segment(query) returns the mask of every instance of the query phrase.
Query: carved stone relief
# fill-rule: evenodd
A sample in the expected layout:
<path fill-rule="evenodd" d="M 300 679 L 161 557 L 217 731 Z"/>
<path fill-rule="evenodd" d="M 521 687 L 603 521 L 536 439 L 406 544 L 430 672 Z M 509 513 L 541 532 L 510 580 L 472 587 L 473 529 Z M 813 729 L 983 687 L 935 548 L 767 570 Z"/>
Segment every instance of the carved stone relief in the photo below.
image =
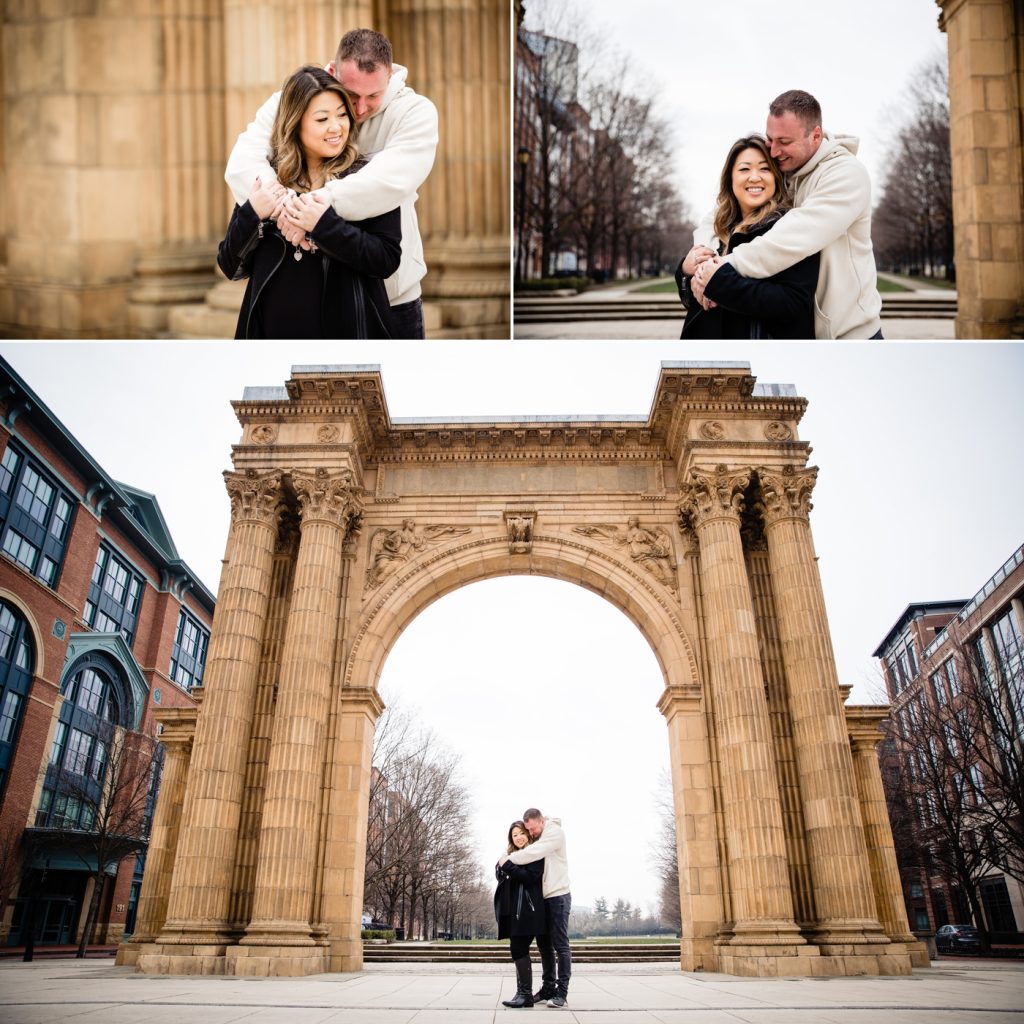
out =
<path fill-rule="evenodd" d="M 648 571 L 661 583 L 674 591 L 678 588 L 671 537 L 665 529 L 659 526 L 648 528 L 640 525 L 639 517 L 631 516 L 624 529 L 614 524 L 600 524 L 574 527 L 574 532 L 590 537 L 599 537 L 625 551 L 633 561 Z"/>
<path fill-rule="evenodd" d="M 252 428 L 250 438 L 253 443 L 264 446 L 273 444 L 277 438 L 277 429 L 271 425 L 265 424 L 261 424 Z"/>
<path fill-rule="evenodd" d="M 417 553 L 435 546 L 445 537 L 460 536 L 470 532 L 470 528 L 445 525 L 430 525 L 418 527 L 413 519 L 405 519 L 401 527 L 392 529 L 384 528 L 376 530 L 371 538 L 364 593 L 376 589 L 389 577 L 414 558 Z"/>
<path fill-rule="evenodd" d="M 536 515 L 534 510 L 506 510 L 504 515 L 508 536 L 510 554 L 529 553 L 532 548 L 533 532 Z"/>
<path fill-rule="evenodd" d="M 701 436 L 710 440 L 722 440 L 725 436 L 725 430 L 723 424 L 718 421 L 710 421 L 704 423 L 700 429 Z"/>

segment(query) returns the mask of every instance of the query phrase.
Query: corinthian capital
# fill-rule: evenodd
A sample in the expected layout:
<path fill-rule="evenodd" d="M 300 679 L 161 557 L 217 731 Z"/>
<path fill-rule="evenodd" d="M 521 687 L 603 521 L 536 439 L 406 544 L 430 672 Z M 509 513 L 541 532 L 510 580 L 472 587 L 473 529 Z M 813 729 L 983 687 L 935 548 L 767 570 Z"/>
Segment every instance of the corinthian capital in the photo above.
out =
<path fill-rule="evenodd" d="M 224 478 L 231 505 L 232 525 L 242 521 L 258 522 L 274 527 L 282 505 L 281 476 L 279 471 L 260 472 L 250 469 L 243 472 L 224 472 Z"/>
<path fill-rule="evenodd" d="M 750 472 L 745 470 L 730 470 L 724 465 L 719 465 L 713 470 L 691 468 L 687 479 L 681 488 L 683 496 L 679 506 L 680 517 L 683 524 L 698 528 L 708 521 L 719 518 L 728 518 L 739 522 L 744 506 L 744 493 L 750 482 Z"/>
<path fill-rule="evenodd" d="M 347 469 L 333 475 L 321 468 L 312 473 L 293 472 L 291 478 L 298 502 L 303 523 L 316 519 L 331 522 L 347 530 L 350 524 L 361 515 L 362 505 L 357 493 L 352 472 Z"/>
<path fill-rule="evenodd" d="M 791 466 L 785 466 L 779 472 L 762 468 L 757 471 L 761 487 L 761 496 L 756 508 L 763 517 L 766 527 L 785 519 L 794 518 L 807 519 L 812 506 L 810 498 L 817 476 L 817 466 L 801 469 Z"/>

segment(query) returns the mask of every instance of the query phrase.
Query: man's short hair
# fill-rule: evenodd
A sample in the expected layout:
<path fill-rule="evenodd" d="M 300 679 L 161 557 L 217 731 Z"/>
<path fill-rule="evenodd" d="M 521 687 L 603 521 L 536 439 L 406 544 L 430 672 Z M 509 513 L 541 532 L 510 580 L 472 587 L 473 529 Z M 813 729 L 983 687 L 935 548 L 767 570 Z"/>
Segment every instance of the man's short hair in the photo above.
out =
<path fill-rule="evenodd" d="M 822 125 L 822 117 L 820 105 L 813 95 L 801 90 L 790 90 L 781 94 L 772 101 L 769 108 L 770 116 L 779 117 L 790 111 L 799 118 L 809 134 L 816 127 Z"/>
<path fill-rule="evenodd" d="M 345 61 L 355 61 L 360 71 L 367 73 L 375 72 L 379 67 L 383 66 L 390 70 L 393 63 L 393 54 L 391 44 L 385 36 L 371 29 L 355 29 L 346 33 L 340 41 L 335 58 L 336 67 Z"/>
<path fill-rule="evenodd" d="M 543 818 L 541 811 L 536 808 L 532 807 L 524 811 L 522 818 L 524 822 L 532 820 L 538 820 Z"/>

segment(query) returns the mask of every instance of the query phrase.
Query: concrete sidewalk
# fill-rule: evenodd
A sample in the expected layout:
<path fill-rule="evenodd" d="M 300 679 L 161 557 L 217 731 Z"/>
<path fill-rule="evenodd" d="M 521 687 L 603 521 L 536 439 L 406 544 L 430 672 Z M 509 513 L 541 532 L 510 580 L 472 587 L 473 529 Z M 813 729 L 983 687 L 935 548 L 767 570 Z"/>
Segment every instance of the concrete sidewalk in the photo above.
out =
<path fill-rule="evenodd" d="M 744 979 L 718 974 L 682 974 L 673 966 L 580 965 L 573 974 L 569 1004 L 564 1010 L 543 1006 L 527 1011 L 507 1010 L 500 1002 L 514 993 L 513 971 L 488 965 L 466 965 L 458 970 L 446 965 L 372 965 L 359 974 L 320 975 L 304 979 L 195 978 L 148 976 L 93 960 L 0 964 L 0 1021 L 4 1024 L 45 1024 L 68 1021 L 84 1024 L 406 1024 L 489 1024 L 546 1015 L 583 1024 L 960 1024 L 1024 1024 L 1024 965 L 991 961 L 944 962 L 906 978 L 853 978 L 784 980 Z"/>

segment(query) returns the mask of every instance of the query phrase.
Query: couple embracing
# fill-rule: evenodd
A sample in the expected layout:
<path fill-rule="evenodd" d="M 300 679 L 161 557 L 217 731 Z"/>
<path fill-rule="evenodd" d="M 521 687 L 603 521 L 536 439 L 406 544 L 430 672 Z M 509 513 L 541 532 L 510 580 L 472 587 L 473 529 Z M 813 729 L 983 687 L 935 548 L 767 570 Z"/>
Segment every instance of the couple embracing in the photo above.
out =
<path fill-rule="evenodd" d="M 571 902 L 565 834 L 558 818 L 545 818 L 537 808 L 530 808 L 509 828 L 507 849 L 499 858 L 495 868 L 498 885 L 494 899 L 499 938 L 509 938 L 511 956 L 516 969 L 517 990 L 512 999 L 503 1001 L 503 1005 L 513 1008 L 525 1008 L 546 1000 L 551 1007 L 565 1007 L 571 971 L 571 953 L 568 936 L 568 927 Z M 532 993 L 532 968 L 529 950 L 534 937 L 541 957 L 543 974 L 541 990 Z"/>
<path fill-rule="evenodd" d="M 770 103 L 765 136 L 752 135 L 736 140 L 723 167 L 716 209 L 695 231 L 695 244 L 676 269 L 676 283 L 687 312 L 682 335 L 683 339 L 750 338 L 805 339 L 881 339 L 881 310 L 870 231 L 870 184 L 866 168 L 857 158 L 858 139 L 824 132 L 820 105 L 809 93 L 791 89 Z"/>

